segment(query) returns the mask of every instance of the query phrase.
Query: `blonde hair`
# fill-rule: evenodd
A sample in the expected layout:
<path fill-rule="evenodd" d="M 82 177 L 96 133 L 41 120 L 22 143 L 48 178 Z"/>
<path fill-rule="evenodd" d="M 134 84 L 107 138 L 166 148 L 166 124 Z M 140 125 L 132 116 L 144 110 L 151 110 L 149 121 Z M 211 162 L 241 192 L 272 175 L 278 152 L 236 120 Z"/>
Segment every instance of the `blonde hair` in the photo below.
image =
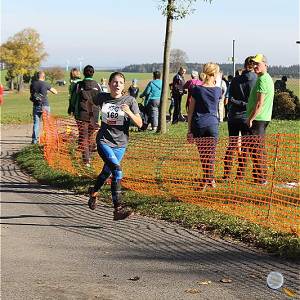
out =
<path fill-rule="evenodd" d="M 207 83 L 209 81 L 210 77 L 214 77 L 220 72 L 220 68 L 218 64 L 212 63 L 211 62 L 206 64 L 203 67 L 203 69 L 200 75 L 201 80 L 205 83 Z"/>

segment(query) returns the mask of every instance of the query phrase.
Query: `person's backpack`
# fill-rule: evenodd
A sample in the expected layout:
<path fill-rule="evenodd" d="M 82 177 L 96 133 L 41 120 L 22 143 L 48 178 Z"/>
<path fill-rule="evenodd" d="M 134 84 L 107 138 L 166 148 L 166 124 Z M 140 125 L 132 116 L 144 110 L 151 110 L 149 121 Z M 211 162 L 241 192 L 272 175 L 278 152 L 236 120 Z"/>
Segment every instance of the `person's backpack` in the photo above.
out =
<path fill-rule="evenodd" d="M 71 104 L 74 109 L 74 115 L 76 119 L 80 119 L 85 118 L 83 119 L 89 120 L 89 119 L 88 115 L 84 116 L 87 112 L 87 100 L 92 101 L 95 96 L 100 92 L 102 91 L 100 85 L 94 80 L 83 80 L 78 82 L 71 97 Z"/>
<path fill-rule="evenodd" d="M 30 101 L 32 101 L 33 102 L 35 106 L 41 106 L 43 101 L 45 100 L 45 96 L 43 94 L 36 92 L 35 92 L 31 94 Z"/>

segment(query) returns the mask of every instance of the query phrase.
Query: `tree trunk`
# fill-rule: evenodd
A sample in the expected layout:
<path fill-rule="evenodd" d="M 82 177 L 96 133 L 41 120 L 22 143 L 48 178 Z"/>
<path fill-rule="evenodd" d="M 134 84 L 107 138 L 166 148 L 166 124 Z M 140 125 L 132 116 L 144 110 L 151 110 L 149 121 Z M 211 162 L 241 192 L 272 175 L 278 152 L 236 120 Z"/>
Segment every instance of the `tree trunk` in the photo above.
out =
<path fill-rule="evenodd" d="M 18 92 L 22 91 L 23 87 L 23 75 L 19 75 L 18 78 Z"/>
<path fill-rule="evenodd" d="M 9 84 L 11 92 L 12 91 L 14 90 L 14 80 L 15 79 L 11 78 Z"/>
<path fill-rule="evenodd" d="M 168 12 L 167 17 L 166 25 L 165 42 L 164 47 L 163 70 L 163 77 L 162 92 L 160 104 L 159 115 L 159 121 L 158 130 L 161 134 L 165 134 L 167 131 L 166 115 L 167 109 L 168 100 L 169 84 L 169 78 L 170 60 L 171 42 L 172 34 L 173 20 L 172 16 Z M 168 7 L 172 7 L 174 0 L 168 0 Z"/>

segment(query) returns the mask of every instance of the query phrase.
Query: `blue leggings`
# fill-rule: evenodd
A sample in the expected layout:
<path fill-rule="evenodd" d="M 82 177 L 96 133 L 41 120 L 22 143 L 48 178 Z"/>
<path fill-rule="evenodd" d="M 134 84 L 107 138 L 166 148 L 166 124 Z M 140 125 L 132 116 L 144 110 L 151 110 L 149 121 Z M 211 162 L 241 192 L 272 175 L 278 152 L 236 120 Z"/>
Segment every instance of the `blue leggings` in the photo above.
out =
<path fill-rule="evenodd" d="M 101 172 L 98 176 L 94 188 L 95 192 L 99 190 L 104 184 L 108 178 L 112 175 L 111 186 L 112 199 L 114 206 L 118 205 L 121 201 L 121 180 L 123 176 L 122 171 L 120 164 L 123 157 L 125 153 L 126 149 L 125 147 L 117 148 L 113 148 L 105 144 L 97 144 L 97 149 L 100 156 L 105 163 Z"/>

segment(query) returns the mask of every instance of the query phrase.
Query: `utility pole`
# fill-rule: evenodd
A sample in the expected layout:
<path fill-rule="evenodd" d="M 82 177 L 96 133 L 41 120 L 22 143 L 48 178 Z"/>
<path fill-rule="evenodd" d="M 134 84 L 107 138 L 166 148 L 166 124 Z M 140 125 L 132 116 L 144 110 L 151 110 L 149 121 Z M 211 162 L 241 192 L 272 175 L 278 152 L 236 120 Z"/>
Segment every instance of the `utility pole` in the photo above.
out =
<path fill-rule="evenodd" d="M 232 58 L 233 70 L 233 74 L 231 75 L 235 76 L 235 40 L 233 40 L 232 49 Z"/>
<path fill-rule="evenodd" d="M 70 71 L 69 70 L 69 65 L 70 61 L 68 60 L 66 60 L 66 72 Z"/>

